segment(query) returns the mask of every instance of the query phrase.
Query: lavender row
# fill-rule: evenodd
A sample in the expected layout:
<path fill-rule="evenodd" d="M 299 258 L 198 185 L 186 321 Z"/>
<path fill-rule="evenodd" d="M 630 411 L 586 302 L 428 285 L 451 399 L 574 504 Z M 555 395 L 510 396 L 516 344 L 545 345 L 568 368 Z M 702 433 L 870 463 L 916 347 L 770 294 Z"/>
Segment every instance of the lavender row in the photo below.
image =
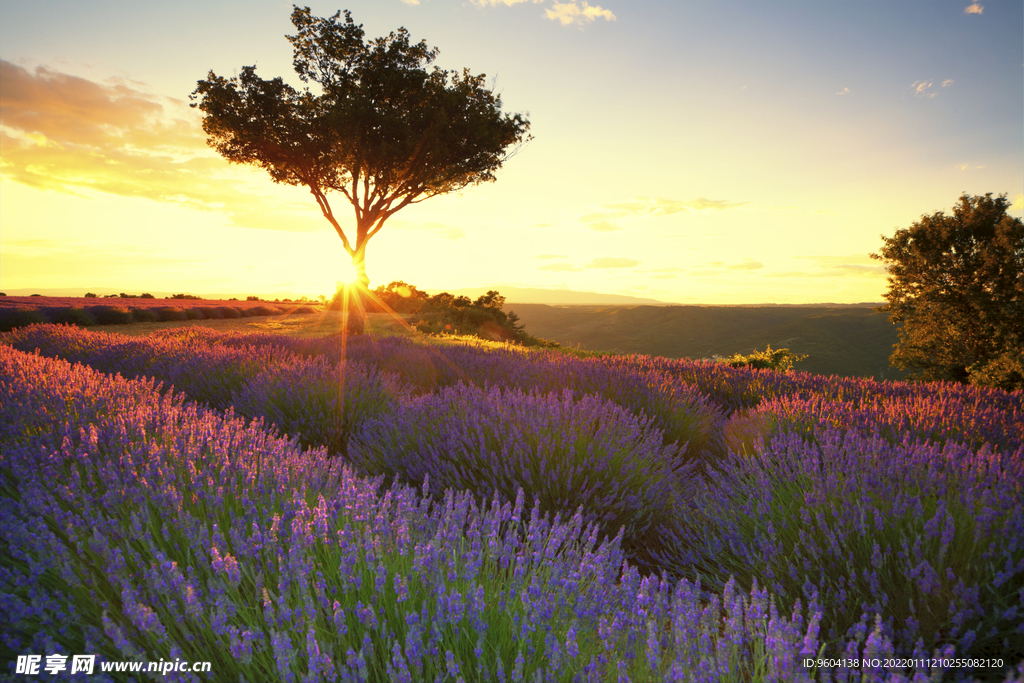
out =
<path fill-rule="evenodd" d="M 219 409 L 232 408 L 244 416 L 262 418 L 298 439 L 305 446 L 325 446 L 333 453 L 345 453 L 348 435 L 363 418 L 389 410 L 403 388 L 378 371 L 355 362 L 345 364 L 344 374 L 322 357 L 298 355 L 279 345 L 215 344 L 211 338 L 191 327 L 173 334 L 136 337 L 82 330 L 71 326 L 33 325 L 10 333 L 6 341 L 15 348 L 85 364 L 97 370 L 130 378 L 151 377 L 197 401 Z"/>
<path fill-rule="evenodd" d="M 692 496 L 696 468 L 675 445 L 665 445 L 660 431 L 652 427 L 648 418 L 636 417 L 618 405 L 594 395 L 530 392 L 499 387 L 485 389 L 459 384 L 402 403 L 385 417 L 370 418 L 354 433 L 349 457 L 362 471 L 381 472 L 408 482 L 420 483 L 427 479 L 442 487 L 513 497 L 520 486 L 544 510 L 571 511 L 581 506 L 585 522 L 598 524 L 610 537 L 623 530 L 623 545 L 631 561 L 638 561 L 659 543 L 660 528 L 677 524 L 681 501 Z"/>
<path fill-rule="evenodd" d="M 800 658 L 818 653 L 820 613 L 814 604 L 781 614 L 770 594 L 760 586 L 743 593 L 731 582 L 709 601 L 698 585 L 641 577 L 623 560 L 615 540 L 597 545 L 594 530 L 577 515 L 566 523 L 533 513 L 521 523 L 522 494 L 513 505 L 497 496 L 488 508 L 477 507 L 470 496 L 448 492 L 442 506 L 401 485 L 379 495 L 379 480 L 359 479 L 348 468 L 252 424 L 159 393 L 151 381 L 130 381 L 2 347 L 0 351 L 0 408 L 2 412 L 0 532 L 6 551 L 0 569 L 0 629 L 6 662 L 22 652 L 95 652 L 105 659 L 212 661 L 218 680 L 696 680 L 810 680 L 815 671 L 802 667 Z M 864 656 L 882 656 L 893 647 L 878 628 L 848 646 Z M 866 680 L 906 680 L 902 671 L 866 670 Z"/>
<path fill-rule="evenodd" d="M 894 445 L 881 438 L 829 429 L 810 442 L 793 433 L 775 435 L 759 450 L 729 456 L 727 466 L 711 473 L 690 514 L 700 518 L 674 547 L 703 549 L 660 559 L 664 566 L 703 573 L 717 587 L 734 576 L 743 586 L 758 582 L 786 600 L 809 599 L 822 607 L 822 639 L 832 643 L 860 638 L 873 626 L 872 614 L 880 620 L 881 631 L 903 657 L 952 645 L 964 657 L 995 657 L 1024 652 L 1024 472 L 1024 457 L 985 448 L 976 450 L 962 444 L 907 443 Z"/>
<path fill-rule="evenodd" d="M 772 403 L 794 407 L 782 410 L 786 415 L 805 414 L 823 418 L 819 421 L 805 419 L 800 426 L 803 431 L 837 425 L 848 418 L 823 411 L 822 406 L 844 406 L 841 411 L 858 413 L 857 421 L 868 420 L 894 443 L 909 438 L 929 440 L 941 443 L 951 439 L 979 448 L 986 443 L 1001 449 L 1015 450 L 1024 445 L 1024 391 L 1009 392 L 948 382 L 917 383 L 888 381 L 878 382 L 870 379 L 820 376 L 808 373 L 785 373 L 749 368 L 733 368 L 713 363 L 638 356 L 604 359 L 609 363 L 630 367 L 660 371 L 677 380 L 691 384 L 733 413 Z"/>
<path fill-rule="evenodd" d="M 722 431 L 725 414 L 696 388 L 674 380 L 664 372 L 612 367 L 595 359 L 580 359 L 553 352 L 526 352 L 519 348 L 482 349 L 469 346 L 438 346 L 419 343 L 404 338 L 360 336 L 343 341 L 340 337 L 302 339 L 264 333 L 227 333 L 201 328 L 191 328 L 187 331 L 167 331 L 153 336 L 184 339 L 216 346 L 285 349 L 293 353 L 312 358 L 322 358 L 337 366 L 344 356 L 349 363 L 375 368 L 396 379 L 412 393 L 425 394 L 461 384 L 471 384 L 482 388 L 500 387 L 547 393 L 570 390 L 579 395 L 591 394 L 619 404 L 638 417 L 646 416 L 663 434 L 666 444 L 676 444 L 691 460 L 712 461 L 725 452 Z"/>
<path fill-rule="evenodd" d="M 754 409 L 736 414 L 734 420 L 760 423 L 765 430 L 773 433 L 794 432 L 812 439 L 825 430 L 855 431 L 867 435 L 878 435 L 892 444 L 917 441 L 941 445 L 950 442 L 963 444 L 975 450 L 987 447 L 1017 454 L 1018 458 L 1024 459 L 1024 414 L 1014 410 L 1001 410 L 989 404 L 962 401 L 950 396 L 898 395 L 857 400 L 836 400 L 821 395 L 808 398 L 789 396 L 765 400 Z"/>
<path fill-rule="evenodd" d="M 299 357 L 279 345 L 229 345 L 238 337 L 193 331 L 147 338 L 126 338 L 58 327 L 35 327 L 13 334 L 14 345 L 85 362 L 105 371 L 127 370 L 126 375 L 156 377 L 217 408 L 233 407 L 240 414 L 263 419 L 299 439 L 302 446 L 325 446 L 365 472 L 421 486 L 429 475 L 438 491 L 453 488 L 472 492 L 484 501 L 496 490 L 510 499 L 521 486 L 543 511 L 570 515 L 582 504 L 584 521 L 599 524 L 603 536 L 613 537 L 625 527 L 624 546 L 630 559 L 657 570 L 643 559 L 659 546 L 661 527 L 676 525 L 676 499 L 687 496 L 695 464 L 687 451 L 659 429 L 660 423 L 594 394 L 524 392 L 496 386 L 487 389 L 461 384 L 417 397 L 401 396 L 403 385 L 387 374 L 352 360 L 332 367 L 322 355 Z M 678 394 L 670 384 L 655 385 L 648 376 L 618 372 L 618 387 L 611 373 L 598 367 L 596 373 L 580 372 L 578 383 L 606 391 L 617 388 L 632 398 L 652 402 L 660 398 L 671 411 L 677 426 L 689 417 L 713 422 L 721 417 L 682 401 L 668 402 L 664 399 Z M 564 365 L 559 373 L 548 373 L 557 381 L 570 374 Z M 357 438 L 356 448 L 349 449 L 349 438 Z"/>
<path fill-rule="evenodd" d="M 568 388 L 580 393 L 596 393 L 658 418 L 660 428 L 681 443 L 697 435 L 691 453 L 703 453 L 703 459 L 714 460 L 724 450 L 720 440 L 721 424 L 704 409 L 709 402 L 730 414 L 774 401 L 782 401 L 782 414 L 807 416 L 791 424 L 807 433 L 845 421 L 849 412 L 858 413 L 854 422 L 865 424 L 895 443 L 910 438 L 942 443 L 951 439 L 979 448 L 987 443 L 996 448 L 1014 450 L 1024 446 L 1024 394 L 943 382 L 924 384 L 822 376 L 805 373 L 785 373 L 749 368 L 733 368 L 716 363 L 640 356 L 627 356 L 581 359 L 551 351 L 527 353 L 514 349 L 484 350 L 468 347 L 429 348 L 398 338 L 381 339 L 357 338 L 348 341 L 347 358 L 386 369 L 424 392 L 462 382 L 486 386 L 506 386 L 555 392 Z M 341 352 L 340 339 L 293 339 L 254 333 L 229 340 L 221 332 L 205 332 L 208 342 L 280 346 L 298 353 L 339 361 Z M 673 429 L 673 418 L 666 407 L 689 401 L 685 415 L 707 415 L 698 429 Z"/>

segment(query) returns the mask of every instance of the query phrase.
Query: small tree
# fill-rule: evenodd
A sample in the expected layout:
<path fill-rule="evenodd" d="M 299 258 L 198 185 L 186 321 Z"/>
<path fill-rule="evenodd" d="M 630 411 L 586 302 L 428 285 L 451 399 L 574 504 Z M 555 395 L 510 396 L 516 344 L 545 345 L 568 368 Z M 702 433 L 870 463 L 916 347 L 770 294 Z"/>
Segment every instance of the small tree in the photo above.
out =
<path fill-rule="evenodd" d="M 909 377 L 918 380 L 951 380 L 1013 389 L 1024 387 L 1024 370 L 1020 349 L 1024 347 L 1024 223 L 1006 214 L 1009 206 L 1005 193 L 993 199 L 989 192 L 983 196 L 962 195 L 951 216 L 939 211 L 888 237 L 882 236 L 884 247 L 871 257 L 885 261 L 889 284 L 884 310 L 894 323 L 903 323 L 899 340 L 890 359 L 894 366 L 911 371 Z"/>
<path fill-rule="evenodd" d="M 274 182 L 308 187 L 323 215 L 338 234 L 357 271 L 362 290 L 369 283 L 365 265 L 366 245 L 394 213 L 413 203 L 495 179 L 494 172 L 528 140 L 529 121 L 521 115 L 502 114 L 500 97 L 485 85 L 485 76 L 428 68 L 439 52 L 422 41 L 413 45 L 405 28 L 365 43 L 363 27 L 353 23 L 350 11 L 327 18 L 312 17 L 310 9 L 293 6 L 291 20 L 298 33 L 287 37 L 294 49 L 294 70 L 307 86 L 301 93 L 277 78 L 268 81 L 257 76 L 254 66 L 243 67 L 239 76 L 227 79 L 210 72 L 192 93 L 193 105 L 201 110 L 209 144 L 231 162 L 256 165 L 266 170 Z M 329 192 L 339 192 L 355 210 L 355 229 L 353 239 L 342 227 L 328 199 Z"/>

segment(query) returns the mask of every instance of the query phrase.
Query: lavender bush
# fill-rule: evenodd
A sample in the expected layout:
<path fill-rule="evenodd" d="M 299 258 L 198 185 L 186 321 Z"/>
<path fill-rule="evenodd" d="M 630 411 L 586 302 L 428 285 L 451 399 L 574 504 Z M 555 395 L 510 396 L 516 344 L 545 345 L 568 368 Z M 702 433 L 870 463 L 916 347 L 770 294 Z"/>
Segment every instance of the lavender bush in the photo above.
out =
<path fill-rule="evenodd" d="M 10 344 L 133 377 L 151 377 L 148 394 L 180 390 L 208 405 L 267 420 L 302 441 L 282 441 L 313 480 L 303 484 L 306 509 L 332 504 L 331 473 L 355 461 L 362 472 L 424 483 L 418 493 L 378 478 L 366 484 L 371 508 L 385 489 L 415 498 L 427 536 L 437 531 L 436 502 L 459 499 L 481 516 L 509 508 L 508 517 L 478 537 L 444 537 L 463 557 L 496 536 L 534 559 L 528 583 L 516 583 L 514 563 L 474 564 L 475 579 L 444 583 L 444 599 L 418 601 L 422 669 L 415 670 L 405 645 L 413 624 L 387 611 L 368 617 L 374 591 L 343 608 L 346 620 L 314 629 L 294 615 L 306 593 L 287 597 L 293 631 L 276 622 L 244 627 L 261 633 L 277 671 L 331 678 L 288 648 L 315 641 L 318 653 L 341 625 L 362 639 L 330 651 L 335 674 L 382 678 L 502 678 L 539 674 L 555 680 L 618 680 L 620 673 L 636 680 L 862 680 L 919 680 L 942 671 L 803 670 L 798 661 L 804 654 L 1002 657 L 1012 666 L 1024 650 L 1024 512 L 1023 394 L 938 383 L 919 385 L 732 368 L 638 356 L 583 358 L 514 349 L 433 348 L 402 339 L 305 340 L 194 329 L 134 340 L 57 326 L 32 326 L 6 335 Z M 109 415 L 145 416 L 126 404 L 94 415 L 78 395 L 5 413 L 4 437 L 35 459 L 79 452 L 91 463 L 163 444 L 155 426 Z M 532 545 L 527 500 L 533 502 L 535 521 L 552 511 L 574 520 L 557 545 L 574 558 L 613 553 L 593 589 L 614 602 L 567 608 L 547 602 L 547 584 L 576 595 L 582 578 L 566 584 L 542 566 L 543 551 Z M 231 503 L 232 517 L 267 524 L 264 514 L 294 509 L 264 488 L 253 494 L 251 471 L 229 487 L 205 478 L 210 465 L 192 465 L 188 475 Z M 466 614 L 468 595 L 481 584 L 486 605 L 504 605 L 493 616 L 428 642 L 427 627 L 443 608 Z M 46 585 L 64 596 L 71 589 L 34 571 L 47 566 L 42 549 L 11 570 L 15 610 L 28 609 L 27 586 Z M 432 596 L 440 584 L 423 584 L 424 565 L 407 566 L 377 553 L 359 581 L 398 571 L 409 595 Z M 341 570 L 341 558 L 314 542 L 280 540 L 281 548 L 303 547 L 325 578 Z M 172 438 L 175 446 L 155 461 L 190 462 L 192 443 L 213 443 L 205 437 Z M 52 635 L 68 622 L 64 612 L 19 621 Z M 1003 670 L 947 671 L 949 679 L 1003 680 Z M 28 546 L 54 531 L 33 521 L 35 532 L 10 532 Z M 4 479 L 5 495 L 17 502 L 27 486 Z M 245 567 L 263 560 L 217 547 Z M 188 513 L 221 526 L 215 507 Z M 117 586 L 142 584 L 144 571 L 134 569 Z M 68 519 L 24 510 L 10 519 Z M 103 496 L 112 489 L 94 477 L 85 488 Z M 673 616 L 669 599 L 688 601 L 684 616 Z M 133 537 L 111 520 L 107 537 Z M 4 409 L 38 399 L 5 398 Z M 81 379 L 99 396 L 101 380 Z M 4 472 L 14 462 L 4 441 Z M 64 553 L 53 568 L 78 561 Z M 161 404 L 163 412 L 199 409 Z M 141 468 L 147 482 L 165 476 Z M 328 463 L 326 447 L 345 456 Z M 185 554 L 178 566 L 201 566 Z M 265 586 L 282 579 L 267 569 Z M 85 434 L 96 427 L 96 447 Z M 57 479 L 46 477 L 46 497 Z M 522 487 L 522 503 L 510 504 Z"/>
<path fill-rule="evenodd" d="M 261 428 L 156 391 L 153 381 L 129 380 L 0 347 L 1 446 L 0 533 L 6 552 L 0 570 L 2 658 L 12 668 L 14 655 L 26 652 L 96 652 L 103 659 L 211 661 L 218 680 L 693 680 L 810 680 L 799 656 L 818 652 L 817 613 L 797 607 L 790 618 L 779 613 L 767 591 L 737 592 L 733 583 L 709 603 L 698 585 L 642 577 L 623 560 L 615 540 L 596 545 L 596 528 L 584 526 L 580 512 L 565 523 L 539 515 L 537 506 L 524 522 L 522 492 L 513 504 L 497 499 L 482 509 L 467 495 L 448 491 L 441 506 L 400 485 L 378 495 L 378 480 L 363 479 L 321 450 L 305 451 Z"/>
<path fill-rule="evenodd" d="M 728 468 L 712 474 L 701 497 L 703 509 L 715 511 L 690 529 L 700 530 L 707 549 L 700 563 L 687 556 L 682 571 L 699 565 L 706 577 L 717 577 L 716 587 L 735 576 L 743 586 L 761 582 L 781 597 L 815 601 L 822 609 L 821 631 L 829 643 L 862 636 L 877 616 L 881 632 L 907 656 L 953 645 L 960 656 L 989 657 L 1024 652 L 1024 562 L 1024 461 L 1019 450 L 1011 454 L 957 444 L 910 443 L 893 445 L 881 438 L 824 429 L 812 443 L 791 432 L 777 435 L 762 450 L 731 456 Z"/>
<path fill-rule="evenodd" d="M 677 523 L 677 499 L 689 497 L 693 473 L 675 445 L 664 446 L 662 433 L 647 418 L 638 418 L 616 404 L 593 395 L 576 395 L 572 392 L 548 393 L 460 385 L 408 400 L 389 414 L 365 421 L 354 436 L 351 460 L 361 470 L 389 475 L 418 485 L 429 477 L 436 487 L 471 491 L 485 498 L 496 492 L 509 499 L 522 487 L 543 511 L 569 515 L 581 505 L 585 521 L 598 523 L 609 537 L 623 528 L 630 556 L 654 541 L 657 526 Z"/>

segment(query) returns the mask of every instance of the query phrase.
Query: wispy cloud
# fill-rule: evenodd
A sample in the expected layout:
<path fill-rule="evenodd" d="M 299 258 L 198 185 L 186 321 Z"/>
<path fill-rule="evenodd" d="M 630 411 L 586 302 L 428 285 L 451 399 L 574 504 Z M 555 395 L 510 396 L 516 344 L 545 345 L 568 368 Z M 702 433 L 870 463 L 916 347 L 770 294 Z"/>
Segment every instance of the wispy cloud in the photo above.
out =
<path fill-rule="evenodd" d="M 633 267 L 639 265 L 640 261 L 626 258 L 610 257 L 603 257 L 592 260 L 584 266 L 587 268 L 599 268 L 604 269 Z"/>
<path fill-rule="evenodd" d="M 420 4 L 420 0 L 400 0 L 405 4 L 413 6 L 416 6 Z"/>
<path fill-rule="evenodd" d="M 457 226 L 453 226 L 437 222 L 415 222 L 399 219 L 391 219 L 387 224 L 388 227 L 401 230 L 416 230 L 429 232 L 441 238 L 456 241 L 466 236 L 465 231 Z"/>
<path fill-rule="evenodd" d="M 531 2 L 537 5 L 545 0 L 472 0 L 472 4 L 483 7 L 492 7 L 500 5 L 509 6 L 526 2 Z"/>
<path fill-rule="evenodd" d="M 938 93 L 928 92 L 934 83 L 927 81 L 916 81 L 910 86 L 916 97 L 922 97 L 933 98 Z"/>
<path fill-rule="evenodd" d="M 920 80 L 915 82 L 910 87 L 914 92 L 914 97 L 933 98 L 939 93 L 933 90 L 934 81 Z M 953 79 L 945 79 L 940 84 L 940 88 L 952 86 L 954 82 Z"/>
<path fill-rule="evenodd" d="M 598 232 L 614 232 L 624 230 L 621 227 L 603 219 L 602 214 L 590 214 L 580 218 L 579 221 L 585 224 L 592 230 Z"/>
<path fill-rule="evenodd" d="M 794 258 L 812 262 L 813 270 L 807 270 L 770 273 L 772 277 L 795 278 L 805 278 L 846 277 L 850 276 L 861 277 L 877 277 L 885 275 L 885 267 L 872 259 L 867 254 L 800 256 Z"/>
<path fill-rule="evenodd" d="M 100 83 L 40 66 L 30 70 L 7 61 L 0 61 L 0 138 L 5 178 L 33 188 L 83 196 L 98 192 L 222 212 L 239 226 L 292 231 L 323 230 L 316 206 L 268 196 L 269 177 L 254 187 L 249 182 L 261 173 L 251 169 L 234 169 L 207 147 L 198 114 L 183 101 L 151 94 L 140 84 L 123 79 Z"/>
<path fill-rule="evenodd" d="M 844 95 L 850 93 L 849 88 L 845 87 L 844 86 L 843 90 L 835 93 L 837 95 Z"/>
<path fill-rule="evenodd" d="M 567 262 L 565 263 L 557 263 L 540 266 L 538 270 L 553 272 L 579 272 L 581 269 Z"/>
<path fill-rule="evenodd" d="M 975 2 L 965 8 L 964 13 L 967 14 L 982 14 L 984 8 L 979 2 Z"/>
<path fill-rule="evenodd" d="M 638 197 L 625 201 L 602 205 L 599 212 L 584 215 L 579 220 L 585 223 L 595 223 L 602 220 L 636 217 L 657 217 L 692 211 L 719 211 L 737 208 L 746 204 L 746 202 L 731 202 L 727 200 L 711 200 L 701 197 L 690 200 L 675 200 L 663 198 Z"/>
<path fill-rule="evenodd" d="M 748 258 L 742 262 L 726 266 L 727 269 L 734 270 L 757 270 L 765 268 L 764 264 L 758 261 Z"/>
<path fill-rule="evenodd" d="M 981 169 L 985 168 L 985 165 L 978 165 L 966 163 L 961 163 L 954 167 L 962 171 Z"/>
<path fill-rule="evenodd" d="M 616 17 L 610 10 L 597 6 L 590 6 L 586 0 L 571 0 L 567 2 L 555 2 L 551 8 L 545 10 L 548 19 L 559 21 L 564 27 L 575 24 L 581 27 L 585 24 L 590 23 L 601 17 L 607 21 L 615 21 Z"/>

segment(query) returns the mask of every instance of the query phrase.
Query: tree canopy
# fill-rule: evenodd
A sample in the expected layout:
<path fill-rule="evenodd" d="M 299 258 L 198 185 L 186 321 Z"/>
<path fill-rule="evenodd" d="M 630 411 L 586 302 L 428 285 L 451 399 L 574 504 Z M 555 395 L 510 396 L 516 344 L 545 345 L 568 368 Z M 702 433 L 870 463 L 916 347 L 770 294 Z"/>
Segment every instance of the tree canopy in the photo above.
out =
<path fill-rule="evenodd" d="M 293 6 L 291 20 L 297 32 L 287 37 L 294 50 L 293 68 L 306 87 L 298 91 L 279 77 L 268 81 L 256 75 L 256 66 L 245 66 L 237 77 L 224 78 L 211 71 L 190 96 L 202 113 L 209 144 L 229 161 L 264 168 L 275 182 L 309 188 L 323 215 L 335 229 L 366 287 L 365 251 L 367 243 L 394 213 L 413 203 L 495 179 L 494 172 L 529 140 L 529 122 L 523 115 L 502 113 L 500 96 L 485 85 L 485 75 L 429 68 L 440 52 L 423 41 L 413 44 L 405 27 L 384 37 L 365 41 L 362 26 L 354 23 L 349 10 L 326 18 L 312 16 L 310 9 Z M 341 193 L 355 211 L 355 232 L 345 232 L 328 198 L 331 192 Z"/>
<path fill-rule="evenodd" d="M 1024 225 L 1020 219 L 1008 215 L 1006 195 L 971 196 L 965 193 L 948 216 L 940 211 L 920 219 L 909 228 L 897 230 L 893 237 L 882 236 L 884 247 L 871 257 L 885 261 L 889 284 L 884 310 L 894 323 L 902 323 L 899 340 L 890 359 L 893 364 L 910 372 L 912 380 L 947 380 L 1006 388 L 1024 388 Z"/>

